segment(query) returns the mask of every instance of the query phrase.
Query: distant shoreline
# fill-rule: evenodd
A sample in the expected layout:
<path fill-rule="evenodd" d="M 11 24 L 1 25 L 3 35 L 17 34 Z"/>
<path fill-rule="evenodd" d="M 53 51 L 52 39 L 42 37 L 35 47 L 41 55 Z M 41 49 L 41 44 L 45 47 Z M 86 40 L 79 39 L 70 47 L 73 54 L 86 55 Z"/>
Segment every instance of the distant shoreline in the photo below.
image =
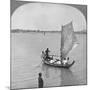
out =
<path fill-rule="evenodd" d="M 46 31 L 34 30 L 21 30 L 15 29 L 17 30 L 10 30 L 11 33 L 31 33 L 29 32 L 36 33 L 61 33 L 61 31 Z M 85 31 L 78 31 L 74 33 L 81 34 L 87 34 L 87 32 Z"/>

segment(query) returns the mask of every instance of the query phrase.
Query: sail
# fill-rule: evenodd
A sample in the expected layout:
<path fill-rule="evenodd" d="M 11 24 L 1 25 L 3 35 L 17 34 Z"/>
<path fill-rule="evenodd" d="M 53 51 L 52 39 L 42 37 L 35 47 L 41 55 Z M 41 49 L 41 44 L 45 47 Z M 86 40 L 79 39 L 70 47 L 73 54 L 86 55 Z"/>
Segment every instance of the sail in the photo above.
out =
<path fill-rule="evenodd" d="M 62 25 L 61 38 L 61 53 L 62 57 L 66 57 L 67 55 L 72 49 L 75 45 L 77 40 L 76 41 L 76 37 L 74 31 L 72 22 L 71 22 L 67 24 L 63 26 Z"/>

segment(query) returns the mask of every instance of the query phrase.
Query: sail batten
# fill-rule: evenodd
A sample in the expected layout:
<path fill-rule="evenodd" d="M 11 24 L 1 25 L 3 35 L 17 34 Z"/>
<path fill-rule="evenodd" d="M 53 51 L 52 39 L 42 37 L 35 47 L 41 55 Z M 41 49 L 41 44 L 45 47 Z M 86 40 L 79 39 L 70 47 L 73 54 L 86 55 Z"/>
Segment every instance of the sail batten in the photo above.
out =
<path fill-rule="evenodd" d="M 71 51 L 77 40 L 76 41 L 76 36 L 75 36 L 72 22 L 71 22 L 67 24 L 63 26 L 62 25 L 61 38 L 61 53 L 62 57 L 66 57 L 69 52 Z"/>

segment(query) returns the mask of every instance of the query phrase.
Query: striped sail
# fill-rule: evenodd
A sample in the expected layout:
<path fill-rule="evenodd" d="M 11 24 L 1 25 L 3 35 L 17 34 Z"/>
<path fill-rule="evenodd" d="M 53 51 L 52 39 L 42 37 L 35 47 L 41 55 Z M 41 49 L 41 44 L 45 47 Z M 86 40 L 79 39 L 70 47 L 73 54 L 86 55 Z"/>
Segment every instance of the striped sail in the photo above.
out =
<path fill-rule="evenodd" d="M 77 42 L 76 37 L 74 31 L 72 22 L 71 22 L 67 24 L 63 26 L 62 25 L 61 38 L 61 55 L 63 58 L 67 56 L 68 53 L 72 50 L 75 45 L 76 47 L 76 40 Z"/>

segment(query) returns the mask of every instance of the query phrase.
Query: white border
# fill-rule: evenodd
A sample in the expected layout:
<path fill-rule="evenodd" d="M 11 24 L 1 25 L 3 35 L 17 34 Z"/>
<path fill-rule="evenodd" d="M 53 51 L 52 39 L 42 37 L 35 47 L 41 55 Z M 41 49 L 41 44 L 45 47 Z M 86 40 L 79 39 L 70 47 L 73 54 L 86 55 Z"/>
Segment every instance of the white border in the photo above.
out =
<path fill-rule="evenodd" d="M 9 90 L 8 88 L 10 85 L 10 0 L 1 0 L 0 3 L 0 90 Z M 90 80 L 90 72 L 89 68 L 90 70 L 90 64 L 89 66 L 90 62 L 90 56 L 89 58 L 90 54 L 89 56 L 90 51 L 89 53 L 90 47 L 89 47 L 90 45 L 89 40 L 90 38 L 90 34 L 89 36 L 90 32 L 89 22 L 90 18 L 88 17 L 88 48 L 87 47 L 88 51 L 88 85 L 86 86 L 70 86 L 64 87 L 48 88 L 43 88 L 43 90 L 61 90 L 59 89 L 67 90 L 65 89 L 74 90 L 78 89 L 85 90 L 90 90 L 90 84 L 89 86 Z M 30 0 L 33 1 L 50 2 L 53 2 L 58 3 L 56 2 L 63 3 L 67 3 L 72 4 L 70 3 L 75 4 L 87 4 L 88 6 L 88 16 L 89 16 L 90 16 L 90 12 L 89 8 L 90 10 L 89 4 L 90 6 L 90 0 Z M 32 90 L 34 89 L 29 89 Z M 29 0 L 25 0 L 27 1 Z"/>
<path fill-rule="evenodd" d="M 48 2 L 61 3 L 68 3 L 71 4 L 69 3 L 76 4 L 87 4 L 87 1 L 89 0 L 16 0 L 19 1 L 35 1 Z"/>

